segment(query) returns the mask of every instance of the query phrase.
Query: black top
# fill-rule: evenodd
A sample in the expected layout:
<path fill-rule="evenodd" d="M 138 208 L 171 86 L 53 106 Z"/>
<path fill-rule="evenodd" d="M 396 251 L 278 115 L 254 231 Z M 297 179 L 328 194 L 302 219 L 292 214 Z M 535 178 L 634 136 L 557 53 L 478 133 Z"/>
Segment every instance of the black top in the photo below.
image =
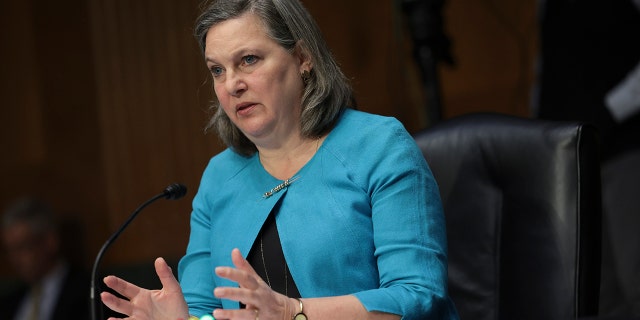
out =
<path fill-rule="evenodd" d="M 300 298 L 300 294 L 288 268 L 283 252 L 275 220 L 275 216 L 274 212 L 278 211 L 280 205 L 276 205 L 265 222 L 253 245 L 248 255 L 247 260 L 262 279 L 270 285 L 273 290 L 289 297 Z"/>

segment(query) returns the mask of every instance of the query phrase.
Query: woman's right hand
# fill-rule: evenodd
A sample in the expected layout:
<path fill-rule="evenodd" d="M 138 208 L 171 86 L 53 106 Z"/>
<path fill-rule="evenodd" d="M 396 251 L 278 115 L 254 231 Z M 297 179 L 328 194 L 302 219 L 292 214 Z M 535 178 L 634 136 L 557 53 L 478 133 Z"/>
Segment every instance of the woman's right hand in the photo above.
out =
<path fill-rule="evenodd" d="M 126 319 L 137 320 L 164 320 L 189 319 L 189 313 L 187 305 L 178 282 L 172 273 L 171 269 L 163 258 L 158 258 L 155 262 L 155 269 L 163 288 L 159 290 L 150 290 L 139 287 L 126 281 L 114 276 L 108 276 L 104 278 L 104 282 L 107 286 L 128 299 L 122 299 L 108 292 L 102 292 L 100 296 L 105 305 L 116 312 L 127 315 Z M 109 318 L 109 320 L 113 320 L 118 318 Z"/>

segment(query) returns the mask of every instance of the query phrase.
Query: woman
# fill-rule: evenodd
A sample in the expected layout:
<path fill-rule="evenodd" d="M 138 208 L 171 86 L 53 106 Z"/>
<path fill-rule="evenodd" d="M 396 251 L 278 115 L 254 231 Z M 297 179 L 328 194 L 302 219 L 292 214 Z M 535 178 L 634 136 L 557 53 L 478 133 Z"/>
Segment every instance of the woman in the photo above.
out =
<path fill-rule="evenodd" d="M 443 216 L 436 183 L 412 138 L 397 120 L 368 114 L 348 108 L 353 103 L 352 91 L 325 44 L 314 21 L 297 0 L 219 0 L 210 4 L 196 22 L 196 36 L 203 50 L 206 64 L 212 74 L 216 99 L 210 127 L 215 129 L 229 148 L 212 158 L 203 175 L 200 188 L 193 202 L 190 239 L 186 254 L 179 264 L 179 285 L 162 259 L 156 260 L 156 269 L 164 288 L 155 292 L 143 289 L 114 277 L 105 277 L 105 283 L 132 301 L 121 300 L 105 292 L 101 296 L 107 306 L 134 319 L 174 319 L 211 314 L 217 319 L 456 319 L 457 315 L 446 291 L 446 253 Z"/>

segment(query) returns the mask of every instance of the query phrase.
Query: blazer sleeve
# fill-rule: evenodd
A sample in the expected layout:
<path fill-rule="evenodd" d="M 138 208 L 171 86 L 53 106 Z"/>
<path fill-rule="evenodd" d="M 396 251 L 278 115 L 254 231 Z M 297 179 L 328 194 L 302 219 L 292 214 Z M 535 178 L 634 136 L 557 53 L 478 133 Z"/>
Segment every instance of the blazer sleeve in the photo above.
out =
<path fill-rule="evenodd" d="M 214 309 L 222 307 L 221 301 L 213 296 L 213 291 L 215 287 L 215 280 L 213 274 L 213 268 L 211 264 L 211 247 L 210 242 L 211 210 L 209 206 L 208 196 L 209 197 L 216 192 L 212 188 L 214 175 L 211 161 L 203 174 L 198 192 L 194 198 L 192 205 L 193 210 L 191 214 L 190 225 L 191 231 L 186 253 L 180 261 L 178 268 L 178 275 L 182 290 L 191 315 L 200 317 L 206 314 L 211 314 Z"/>
<path fill-rule="evenodd" d="M 361 292 L 354 294 L 369 311 L 379 311 L 403 315 L 402 319 L 457 319 L 456 312 L 447 295 L 446 233 L 442 207 L 437 184 L 414 140 L 397 120 L 393 119 L 383 125 L 392 128 L 391 134 L 375 136 L 376 142 L 370 153 L 374 165 L 364 174 L 371 199 L 375 252 L 379 273 L 380 288 Z"/>

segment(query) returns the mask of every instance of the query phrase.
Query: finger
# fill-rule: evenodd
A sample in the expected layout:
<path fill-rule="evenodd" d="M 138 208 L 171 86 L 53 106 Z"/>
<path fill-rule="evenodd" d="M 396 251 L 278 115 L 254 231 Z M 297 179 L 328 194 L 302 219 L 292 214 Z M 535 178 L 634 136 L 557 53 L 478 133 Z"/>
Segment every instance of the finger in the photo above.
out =
<path fill-rule="evenodd" d="M 140 292 L 141 288 L 126 281 L 114 276 L 106 276 L 103 281 L 106 285 L 117 292 L 130 300 L 136 296 Z"/>
<path fill-rule="evenodd" d="M 133 308 L 130 302 L 126 300 L 119 298 L 112 294 L 108 292 L 101 292 L 100 296 L 103 303 L 112 310 L 125 315 L 131 315 L 132 309 Z"/>
<path fill-rule="evenodd" d="M 214 296 L 219 299 L 223 299 L 237 301 L 242 303 L 246 305 L 247 307 L 252 306 L 256 306 L 260 301 L 260 297 L 259 293 L 255 290 L 248 289 L 244 288 L 230 287 L 218 287 L 214 289 Z"/>
<path fill-rule="evenodd" d="M 263 282 L 261 278 L 254 272 L 246 271 L 234 268 L 228 267 L 217 267 L 215 270 L 217 276 L 230 280 L 237 283 L 242 288 L 254 290 L 258 289 Z"/>
<path fill-rule="evenodd" d="M 263 279 L 259 276 L 255 270 L 250 264 L 242 255 L 239 249 L 232 249 L 232 261 L 238 270 L 244 271 L 249 277 L 253 278 L 258 285 L 264 284 Z M 252 284 L 250 280 L 249 285 Z M 242 283 L 238 283 L 241 285 L 242 287 Z"/>
<path fill-rule="evenodd" d="M 171 269 L 163 258 L 157 258 L 154 263 L 156 272 L 159 278 L 164 290 L 172 292 L 181 292 L 180 286 Z"/>
<path fill-rule="evenodd" d="M 257 275 L 257 274 L 253 268 L 249 263 L 242 255 L 239 249 L 238 250 L 237 248 L 232 250 L 231 256 L 233 264 L 237 268 L 241 270 L 244 270 Z"/>

